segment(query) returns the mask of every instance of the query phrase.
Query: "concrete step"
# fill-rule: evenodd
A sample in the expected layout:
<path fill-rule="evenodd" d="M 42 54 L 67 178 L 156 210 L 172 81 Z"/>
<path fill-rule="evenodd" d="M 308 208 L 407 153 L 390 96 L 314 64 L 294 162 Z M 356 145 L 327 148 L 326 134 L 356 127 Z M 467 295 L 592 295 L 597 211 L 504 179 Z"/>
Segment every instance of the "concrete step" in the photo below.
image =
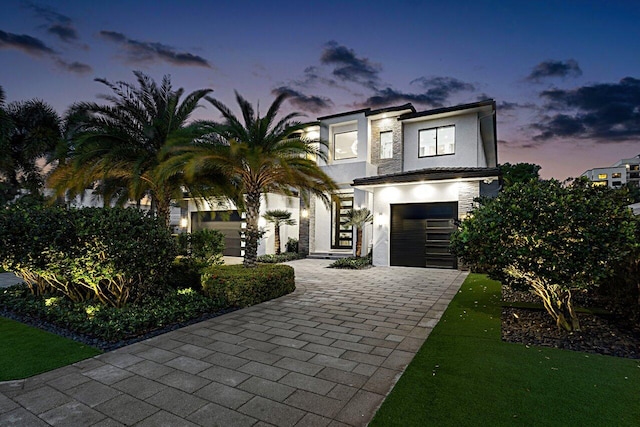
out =
<path fill-rule="evenodd" d="M 335 260 L 352 256 L 352 253 L 342 252 L 316 252 L 314 253 L 310 253 L 307 258 L 314 259 L 322 259 Z"/>

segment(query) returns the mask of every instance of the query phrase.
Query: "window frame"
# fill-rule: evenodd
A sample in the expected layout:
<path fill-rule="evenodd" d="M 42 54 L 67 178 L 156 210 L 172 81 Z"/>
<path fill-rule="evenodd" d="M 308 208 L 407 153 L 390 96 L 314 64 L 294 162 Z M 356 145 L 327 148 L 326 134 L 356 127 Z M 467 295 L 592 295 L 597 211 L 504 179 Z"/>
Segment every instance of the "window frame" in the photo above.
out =
<path fill-rule="evenodd" d="M 358 152 L 357 141 L 358 129 L 354 130 L 342 132 L 333 133 L 333 160 L 339 160 L 337 161 L 344 160 L 353 159 L 358 157 Z M 337 158 L 336 153 L 336 136 L 341 135 L 347 134 L 350 133 L 355 133 L 356 135 L 356 151 L 353 156 Z"/>
<path fill-rule="evenodd" d="M 436 157 L 440 156 L 455 155 L 456 145 L 456 124 L 448 125 L 427 128 L 423 128 L 418 130 L 417 146 L 418 150 L 418 158 Z M 449 153 L 438 153 L 438 129 L 453 128 L 453 152 Z M 421 155 L 421 132 L 432 131 L 430 130 L 435 130 L 435 154 L 429 155 Z"/>

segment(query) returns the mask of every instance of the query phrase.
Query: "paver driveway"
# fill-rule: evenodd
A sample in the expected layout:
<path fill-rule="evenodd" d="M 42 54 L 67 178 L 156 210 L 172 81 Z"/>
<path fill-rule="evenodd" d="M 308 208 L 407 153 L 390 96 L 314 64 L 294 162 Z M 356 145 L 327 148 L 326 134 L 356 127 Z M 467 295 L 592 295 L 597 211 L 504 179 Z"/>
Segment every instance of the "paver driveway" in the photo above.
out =
<path fill-rule="evenodd" d="M 0 384 L 0 425 L 38 426 L 42 425 L 79 426 L 83 425 L 196 426 L 317 426 L 366 425 L 438 320 L 467 275 L 458 271 L 393 267 L 358 271 L 326 269 L 329 260 L 301 260 L 290 263 L 296 270 L 297 290 L 291 295 L 196 324 L 59 369 L 24 380 Z"/>

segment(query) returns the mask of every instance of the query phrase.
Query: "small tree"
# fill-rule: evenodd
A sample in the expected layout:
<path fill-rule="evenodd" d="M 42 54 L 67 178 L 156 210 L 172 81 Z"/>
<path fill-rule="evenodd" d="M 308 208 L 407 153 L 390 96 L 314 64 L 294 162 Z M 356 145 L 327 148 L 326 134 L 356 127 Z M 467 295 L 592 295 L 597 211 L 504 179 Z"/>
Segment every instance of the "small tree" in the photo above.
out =
<path fill-rule="evenodd" d="M 362 239 L 363 229 L 366 224 L 373 221 L 373 216 L 370 211 L 366 207 L 361 209 L 351 209 L 347 214 L 348 221 L 343 224 L 346 226 L 352 226 L 356 228 L 356 257 L 361 257 L 362 247 Z"/>
<path fill-rule="evenodd" d="M 638 221 L 626 206 L 628 202 L 624 192 L 593 186 L 582 179 L 565 186 L 556 180 L 544 181 L 531 180 L 525 183 L 517 183 L 507 189 L 494 199 L 481 201 L 481 206 L 468 218 L 463 221 L 460 228 L 452 237 L 452 252 L 473 268 L 486 271 L 492 277 L 510 285 L 525 285 L 541 298 L 545 307 L 559 327 L 569 331 L 581 329 L 572 305 L 571 292 L 577 289 L 589 290 L 597 287 L 611 278 L 637 244 L 634 235 Z"/>
<path fill-rule="evenodd" d="M 284 225 L 295 225 L 296 221 L 293 219 L 291 219 L 291 212 L 284 210 L 270 210 L 265 212 L 264 219 L 269 222 L 274 224 L 275 232 L 274 230 L 275 240 L 274 244 L 275 248 L 275 254 L 277 255 L 281 254 L 280 227 Z"/>
<path fill-rule="evenodd" d="M 540 180 L 539 172 L 541 168 L 540 165 L 528 163 L 521 163 L 511 164 L 507 162 L 498 166 L 500 170 L 504 187 L 507 188 L 517 183 L 525 183 L 532 180 Z"/>

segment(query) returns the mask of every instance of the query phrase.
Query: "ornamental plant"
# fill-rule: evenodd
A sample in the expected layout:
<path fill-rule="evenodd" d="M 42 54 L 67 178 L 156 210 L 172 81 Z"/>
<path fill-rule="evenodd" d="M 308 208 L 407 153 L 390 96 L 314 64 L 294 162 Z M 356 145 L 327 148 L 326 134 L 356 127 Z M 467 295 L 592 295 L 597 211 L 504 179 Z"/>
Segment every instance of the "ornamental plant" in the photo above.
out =
<path fill-rule="evenodd" d="M 17 203 L 0 211 L 0 265 L 6 270 L 13 271 L 26 282 L 33 295 L 61 293 L 74 302 L 94 300 L 109 306 L 122 307 L 129 301 L 154 293 L 160 280 L 165 276 L 175 256 L 175 245 L 169 232 L 160 219 L 148 216 L 133 208 L 98 208 L 68 209 L 64 207 L 22 203 Z"/>
<path fill-rule="evenodd" d="M 591 290 L 610 280 L 639 243 L 634 236 L 639 223 L 628 207 L 627 193 L 603 187 L 596 187 L 584 180 L 562 183 L 556 180 L 542 181 L 531 180 L 523 183 L 516 183 L 502 192 L 494 199 L 479 200 L 480 206 L 462 222 L 458 231 L 452 235 L 451 251 L 475 270 L 485 271 L 493 278 L 513 286 L 525 286 L 541 298 L 546 309 L 559 327 L 569 331 L 580 330 L 580 325 L 572 304 L 572 292 L 576 290 Z"/>

